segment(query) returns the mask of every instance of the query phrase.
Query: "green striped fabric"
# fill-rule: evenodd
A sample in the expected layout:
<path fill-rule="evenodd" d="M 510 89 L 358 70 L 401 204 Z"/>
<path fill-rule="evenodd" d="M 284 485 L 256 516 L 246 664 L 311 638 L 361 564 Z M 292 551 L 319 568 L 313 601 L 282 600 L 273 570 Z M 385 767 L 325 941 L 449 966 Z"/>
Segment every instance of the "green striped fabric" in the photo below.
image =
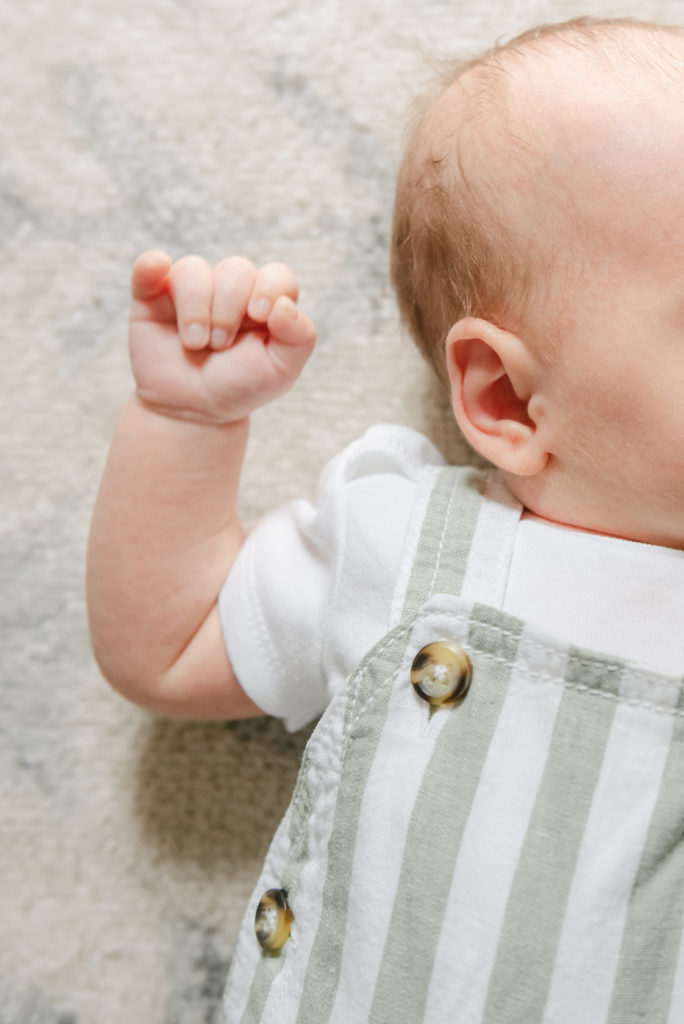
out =
<path fill-rule="evenodd" d="M 600 692 L 605 688 L 614 693 L 616 676 L 614 664 L 587 659 L 579 652 L 572 651 L 566 673 L 566 687 L 557 715 L 546 769 L 539 789 L 507 905 L 483 1018 L 483 1024 L 542 1020 L 568 895 L 585 824 L 598 776 L 615 706 L 615 702 L 588 697 L 584 685 Z"/>
<path fill-rule="evenodd" d="M 307 822 L 312 812 L 312 800 L 307 783 L 309 776 L 309 750 L 305 749 L 296 786 L 287 818 L 289 837 L 289 858 L 280 880 L 289 900 L 295 901 L 301 870 L 309 855 Z M 255 973 L 249 994 L 245 1015 L 245 1020 L 260 1020 L 272 984 L 280 971 L 285 958 L 264 954 Z"/>
<path fill-rule="evenodd" d="M 468 467 L 448 467 L 439 472 L 431 494 L 407 589 L 402 616 L 403 621 L 410 619 L 426 599 L 435 593 L 460 594 L 465 576 L 472 539 L 482 503 L 482 496 L 486 481 L 486 472 Z"/>
<path fill-rule="evenodd" d="M 349 891 L 356 825 L 369 771 L 386 718 L 392 680 L 405 656 L 409 632 L 402 624 L 367 657 L 350 690 L 347 705 L 347 744 L 355 746 L 353 756 L 346 756 L 339 787 L 334 827 L 330 841 L 328 869 L 323 899 L 323 912 L 305 981 L 297 1024 L 317 1024 L 330 1018 L 335 995 Z M 441 471 L 433 489 L 408 586 L 405 607 L 411 613 L 432 593 L 438 570 L 443 580 L 448 573 L 451 592 L 459 592 L 465 573 L 465 567 L 484 487 L 484 474 L 475 470 L 447 468 Z M 459 545 L 454 551 L 444 544 L 445 535 L 454 522 L 461 524 Z M 383 657 L 378 658 L 378 647 Z"/>
<path fill-rule="evenodd" d="M 459 594 L 478 567 L 472 564 L 473 537 L 481 525 L 486 477 L 478 471 L 445 469 L 436 475 L 407 588 L 402 622 L 370 652 L 311 737 L 288 818 L 284 858 L 278 879 L 264 875 L 259 887 L 285 887 L 295 914 L 292 937 L 278 957 L 258 955 L 241 945 L 235 960 L 246 973 L 232 978 L 225 1001 L 227 1022 L 289 1024 L 420 1024 L 448 1020 L 478 1024 L 683 1024 L 684 978 L 680 946 L 684 917 L 684 720 L 680 682 L 646 675 L 601 654 L 558 645 L 492 606 L 464 601 Z M 412 657 L 424 643 L 447 636 L 466 647 L 473 665 L 473 683 L 464 704 L 432 714 L 413 694 L 408 677 Z M 254 942 L 245 926 L 240 943 Z"/>
<path fill-rule="evenodd" d="M 670 1019 L 676 1024 L 683 1016 L 670 1017 L 670 1004 L 684 923 L 684 805 L 682 797 L 684 774 L 684 720 L 680 712 L 676 717 L 666 765 L 634 886 L 630 897 L 614 992 L 607 1024 L 636 1024 L 645 1020 L 650 1024 L 666 1024 Z"/>
<path fill-rule="evenodd" d="M 395 672 L 401 660 L 405 643 L 405 630 L 396 629 L 396 643 L 389 645 L 383 659 L 370 658 L 348 700 L 347 745 L 337 797 L 334 822 L 328 848 L 328 862 L 323 897 L 323 908 L 314 946 L 305 976 L 300 1010 L 296 1019 L 299 1024 L 312 1024 L 329 1019 L 336 994 L 340 956 L 350 890 L 351 870 L 360 805 L 387 711 L 387 706 L 391 690 L 385 684 L 386 674 Z M 364 712 L 359 719 L 359 708 Z"/>
<path fill-rule="evenodd" d="M 487 629 L 488 609 L 475 608 L 469 631 L 469 641 L 490 657 L 482 660 L 479 677 L 486 676 L 457 714 L 449 714 L 424 774 L 412 817 L 402 862 L 400 879 L 369 1020 L 374 1024 L 386 1021 L 422 1020 L 436 947 L 444 917 L 450 881 L 465 826 L 494 728 L 503 702 L 521 625 L 518 621 L 501 616 L 500 624 L 508 628 L 503 632 Z M 430 835 L 428 871 L 423 837 Z M 444 785 L 449 778 L 458 778 L 458 786 Z"/>

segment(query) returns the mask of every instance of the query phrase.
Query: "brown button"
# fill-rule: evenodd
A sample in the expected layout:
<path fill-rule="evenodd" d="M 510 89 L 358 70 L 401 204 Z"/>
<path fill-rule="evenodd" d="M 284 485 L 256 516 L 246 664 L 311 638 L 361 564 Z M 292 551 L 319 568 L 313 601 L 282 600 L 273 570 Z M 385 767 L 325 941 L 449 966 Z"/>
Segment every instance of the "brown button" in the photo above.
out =
<path fill-rule="evenodd" d="M 262 947 L 269 952 L 278 952 L 289 938 L 293 914 L 287 902 L 285 891 L 278 889 L 270 889 L 264 893 L 259 902 L 255 917 L 255 930 L 257 938 Z"/>
<path fill-rule="evenodd" d="M 472 675 L 472 667 L 469 657 L 461 647 L 455 643 L 447 640 L 440 640 L 427 645 L 420 650 L 413 661 L 411 669 L 411 681 L 419 697 L 436 707 L 461 703 L 469 691 Z"/>

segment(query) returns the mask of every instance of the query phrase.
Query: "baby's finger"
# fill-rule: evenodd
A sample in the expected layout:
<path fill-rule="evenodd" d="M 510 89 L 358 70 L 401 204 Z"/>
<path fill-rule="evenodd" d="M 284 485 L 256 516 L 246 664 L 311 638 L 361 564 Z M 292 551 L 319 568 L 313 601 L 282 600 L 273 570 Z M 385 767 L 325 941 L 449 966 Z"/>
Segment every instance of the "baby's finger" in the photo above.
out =
<path fill-rule="evenodd" d="M 282 375 L 293 379 L 299 373 L 312 351 L 316 338 L 316 328 L 311 319 L 287 296 L 280 296 L 274 306 L 267 325 L 270 336 L 269 353 Z"/>
<path fill-rule="evenodd" d="M 293 271 L 285 264 L 273 262 L 260 268 L 247 309 L 248 316 L 258 322 L 264 323 L 268 320 L 275 303 L 279 296 L 284 295 L 296 302 L 298 295 L 298 286 Z"/>
<path fill-rule="evenodd" d="M 245 317 L 248 303 L 257 275 L 256 267 L 247 259 L 235 257 L 220 262 L 213 270 L 214 282 L 212 313 L 211 347 L 215 349 L 225 349 L 232 343 Z"/>
<path fill-rule="evenodd" d="M 169 256 L 161 250 L 152 249 L 145 252 L 138 257 L 133 267 L 131 278 L 131 292 L 134 300 L 145 301 L 155 298 L 163 291 L 166 278 L 172 262 Z"/>
<path fill-rule="evenodd" d="M 213 274 L 210 265 L 198 256 L 190 255 L 184 257 L 172 266 L 168 276 L 170 292 L 174 302 L 179 333 L 183 344 L 189 349 L 200 349 L 206 346 L 209 341 L 211 307 L 213 291 Z"/>

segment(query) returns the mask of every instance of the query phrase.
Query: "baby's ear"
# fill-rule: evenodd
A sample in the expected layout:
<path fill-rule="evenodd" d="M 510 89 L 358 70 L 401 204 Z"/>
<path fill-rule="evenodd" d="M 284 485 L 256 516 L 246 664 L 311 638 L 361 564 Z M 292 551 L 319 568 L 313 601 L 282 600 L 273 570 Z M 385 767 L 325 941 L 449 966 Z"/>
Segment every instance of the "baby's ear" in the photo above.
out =
<path fill-rule="evenodd" d="M 539 421 L 543 412 L 544 404 L 537 392 L 539 366 L 519 337 L 480 318 L 466 318 L 454 325 L 449 333 L 446 344 L 446 358 L 454 412 L 459 425 L 468 442 L 486 459 L 505 471 L 519 476 L 532 476 L 543 470 L 549 458 Z"/>

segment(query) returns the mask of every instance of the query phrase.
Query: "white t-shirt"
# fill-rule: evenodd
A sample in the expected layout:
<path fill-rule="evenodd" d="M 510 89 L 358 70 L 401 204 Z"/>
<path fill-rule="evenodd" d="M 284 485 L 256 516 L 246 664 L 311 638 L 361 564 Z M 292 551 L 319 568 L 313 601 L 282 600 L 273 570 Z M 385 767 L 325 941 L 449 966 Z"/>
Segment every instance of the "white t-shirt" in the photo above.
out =
<path fill-rule="evenodd" d="M 288 729 L 297 729 L 320 714 L 365 654 L 396 623 L 397 583 L 415 499 L 422 475 L 446 461 L 425 437 L 403 426 L 376 425 L 329 463 L 320 480 L 316 502 L 297 501 L 264 517 L 250 532 L 218 599 L 228 652 L 241 685 L 262 711 L 283 718 Z M 684 675 L 684 552 L 576 530 L 523 515 L 518 525 L 501 608 L 564 642 L 636 662 L 664 675 Z"/>

